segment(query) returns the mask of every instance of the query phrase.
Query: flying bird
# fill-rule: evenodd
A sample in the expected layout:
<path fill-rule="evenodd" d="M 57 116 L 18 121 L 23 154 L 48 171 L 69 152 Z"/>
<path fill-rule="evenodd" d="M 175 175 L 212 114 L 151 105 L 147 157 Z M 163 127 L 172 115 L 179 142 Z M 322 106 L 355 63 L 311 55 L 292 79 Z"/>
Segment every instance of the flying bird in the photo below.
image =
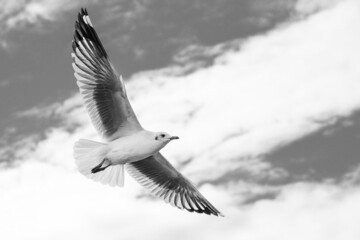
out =
<path fill-rule="evenodd" d="M 194 185 L 173 167 L 159 151 L 171 141 L 179 138 L 164 132 L 154 132 L 144 129 L 139 122 L 130 104 L 122 77 L 117 72 L 111 62 L 93 26 L 86 9 L 81 9 L 75 24 L 74 38 L 72 44 L 73 51 L 72 55 L 74 74 L 85 106 L 93 124 L 100 134 L 108 142 L 104 143 L 83 139 L 78 140 L 74 146 L 74 154 L 75 162 L 80 173 L 95 181 L 113 186 L 124 187 L 124 168 L 139 183 L 149 190 L 156 196 L 178 208 L 193 212 L 223 216 L 194 186 Z"/>

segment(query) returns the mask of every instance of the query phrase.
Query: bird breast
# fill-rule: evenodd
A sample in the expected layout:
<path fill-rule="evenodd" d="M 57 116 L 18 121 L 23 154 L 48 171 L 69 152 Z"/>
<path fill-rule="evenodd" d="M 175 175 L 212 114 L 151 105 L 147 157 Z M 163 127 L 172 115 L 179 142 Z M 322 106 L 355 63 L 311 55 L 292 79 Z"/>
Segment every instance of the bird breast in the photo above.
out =
<path fill-rule="evenodd" d="M 136 134 L 128 136 L 122 137 L 113 141 L 109 143 L 108 147 L 108 152 L 105 157 L 114 164 L 123 164 L 136 161 L 141 160 L 150 156 L 159 151 L 164 145 L 145 134 Z"/>

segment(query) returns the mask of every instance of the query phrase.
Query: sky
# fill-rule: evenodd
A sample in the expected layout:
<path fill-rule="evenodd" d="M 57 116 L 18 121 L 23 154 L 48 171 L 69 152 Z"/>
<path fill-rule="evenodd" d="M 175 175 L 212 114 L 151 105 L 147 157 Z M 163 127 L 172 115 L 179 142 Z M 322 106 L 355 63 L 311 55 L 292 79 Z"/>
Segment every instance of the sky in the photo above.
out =
<path fill-rule="evenodd" d="M 360 2 L 356 0 L 193 0 L 93 1 L 45 0 L 16 1 L 4 0 L 0 2 L 0 227 L 3 239 L 239 239 L 260 240 L 265 239 L 356 240 L 360 238 L 359 222 L 360 182 L 360 73 Z M 125 79 L 128 96 L 141 124 L 150 130 L 167 132 L 180 136 L 180 140 L 165 147 L 162 152 L 174 166 L 192 181 L 207 198 L 225 217 L 215 217 L 181 211 L 152 197 L 127 174 L 124 188 L 114 188 L 90 181 L 77 172 L 72 155 L 72 146 L 80 137 L 101 141 L 92 125 L 80 98 L 71 66 L 71 43 L 75 20 L 81 7 L 85 6 L 113 64 Z"/>

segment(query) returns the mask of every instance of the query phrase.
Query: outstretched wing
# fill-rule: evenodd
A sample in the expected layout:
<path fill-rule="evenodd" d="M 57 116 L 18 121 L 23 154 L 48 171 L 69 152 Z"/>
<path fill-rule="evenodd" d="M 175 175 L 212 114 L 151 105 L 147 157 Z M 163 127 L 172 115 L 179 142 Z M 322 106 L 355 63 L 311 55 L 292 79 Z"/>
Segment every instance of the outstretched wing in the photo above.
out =
<path fill-rule="evenodd" d="M 125 87 L 123 82 L 112 65 L 106 52 L 93 26 L 87 13 L 86 9 L 82 9 L 75 24 L 74 39 L 72 43 L 73 52 L 72 54 L 74 74 L 77 80 L 78 86 L 88 112 L 95 127 L 103 137 L 110 141 L 123 136 L 142 130 L 142 128 L 137 119 L 127 97 Z"/>
<path fill-rule="evenodd" d="M 208 214 L 212 214 L 218 216 L 223 216 L 197 189 L 170 164 L 160 153 L 156 153 L 156 154 L 145 159 L 127 164 L 126 163 L 126 168 L 129 174 L 142 185 L 150 190 L 154 195 L 179 208 L 180 209 L 185 209 L 191 212 L 195 212 Z"/>

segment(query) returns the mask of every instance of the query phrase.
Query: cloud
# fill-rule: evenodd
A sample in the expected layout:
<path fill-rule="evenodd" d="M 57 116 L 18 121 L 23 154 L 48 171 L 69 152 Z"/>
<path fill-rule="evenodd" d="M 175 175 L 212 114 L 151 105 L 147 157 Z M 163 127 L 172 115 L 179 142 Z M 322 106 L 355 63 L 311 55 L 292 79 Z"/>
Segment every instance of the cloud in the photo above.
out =
<path fill-rule="evenodd" d="M 205 178 L 215 178 L 224 175 L 229 167 L 235 168 L 242 157 L 254 158 L 320 129 L 326 125 L 326 120 L 338 116 L 347 116 L 360 107 L 358 79 L 360 74 L 357 67 L 359 47 L 356 42 L 360 40 L 360 32 L 347 27 L 358 22 L 356 3 L 349 1 L 338 6 L 319 13 L 311 18 L 291 25 L 285 26 L 264 36 L 254 37 L 240 45 L 240 50 L 229 51 L 223 56 L 216 59 L 214 65 L 197 71 L 190 75 L 175 77 L 162 76 L 162 71 L 137 75 L 132 79 L 133 83 L 129 84 L 129 94 L 134 93 L 134 106 L 141 116 L 142 121 L 148 121 L 145 125 L 151 124 L 153 129 L 169 129 L 176 132 L 181 132 L 183 141 L 174 154 L 183 160 L 195 158 L 191 167 L 196 172 L 202 171 Z M 204 161 L 208 162 L 207 166 L 202 166 Z M 222 165 L 217 172 L 212 171 Z M 151 89 L 151 85 L 160 87 Z M 204 136 L 207 141 L 201 141 Z M 343 97 L 345 92 L 347 97 Z"/>
<path fill-rule="evenodd" d="M 6 0 L 1 2 L 1 12 L 0 17 L 3 21 L 3 27 L 7 30 L 14 28 L 22 28 L 28 25 L 32 25 L 41 24 L 41 21 L 45 20 L 48 21 L 54 21 L 65 12 L 73 9 L 81 5 L 83 1 L 75 1 L 63 0 L 59 1 L 51 0 L 40 0 L 22 1 L 23 0 L 10 1 Z"/>
<path fill-rule="evenodd" d="M 299 184 L 286 187 L 276 201 L 262 201 L 257 203 L 249 211 L 250 219 L 246 219 L 248 223 L 244 232 L 238 235 L 246 239 L 295 239 L 356 239 L 360 233 L 356 228 L 355 224 L 357 217 L 353 216 L 350 209 L 357 209 L 358 208 L 355 204 L 359 199 L 360 193 L 358 188 L 341 190 L 337 187 L 325 184 L 323 185 Z"/>
<path fill-rule="evenodd" d="M 69 11 L 79 7 L 83 4 L 91 4 L 97 1 L 94 0 L 90 1 L 52 0 L 32 0 L 28 1 L 22 0 L 4 0 L 0 2 L 0 38 L 2 47 L 6 49 L 12 46 L 12 43 L 8 41 L 7 35 L 13 31 L 22 31 L 29 28 L 33 31 L 43 32 L 45 29 L 45 24 L 50 22 L 53 23 L 59 20 L 63 19 L 64 14 Z"/>
<path fill-rule="evenodd" d="M 313 14 L 314 13 L 327 8 L 332 7 L 341 2 L 343 1 L 339 0 L 298 0 L 300 1 L 296 1 L 294 8 L 297 13 L 304 16 L 305 15 Z"/>
<path fill-rule="evenodd" d="M 308 184 L 300 183 L 284 187 L 276 199 L 259 201 L 251 205 L 240 206 L 236 204 L 237 196 L 223 189 L 207 186 L 201 190 L 213 200 L 217 202 L 226 214 L 226 218 L 218 218 L 191 214 L 179 211 L 158 201 L 149 201 L 145 199 L 136 199 L 138 185 L 129 179 L 124 189 L 116 189 L 91 182 L 76 173 L 65 168 L 35 161 L 28 161 L 18 169 L 8 170 L 0 175 L 0 192 L 8 194 L 2 195 L 0 209 L 2 213 L 0 219 L 3 229 L 3 235 L 8 239 L 82 239 L 116 239 L 120 238 L 133 239 L 192 239 L 196 238 L 215 239 L 223 237 L 229 240 L 243 238 L 251 240 L 262 239 L 295 239 L 333 240 L 342 239 L 357 240 L 360 234 L 358 230 L 358 216 L 353 213 L 359 210 L 360 191 L 359 187 L 345 188 L 328 184 Z"/>
<path fill-rule="evenodd" d="M 82 104 L 81 99 L 79 95 L 75 95 L 66 100 L 62 102 L 56 102 L 49 105 L 43 106 L 36 106 L 27 110 L 18 112 L 14 114 L 17 118 L 31 117 L 36 118 L 62 118 L 73 119 L 67 115 L 76 109 L 77 109 L 81 108 Z"/>
<path fill-rule="evenodd" d="M 187 213 L 148 198 L 138 198 L 142 188 L 127 176 L 124 190 L 112 188 L 91 182 L 76 172 L 72 156 L 72 145 L 79 137 L 99 140 L 77 96 L 73 96 L 64 103 L 31 110 L 18 116 L 28 118 L 42 112 L 46 113 L 44 117 L 57 115 L 64 120 L 62 125 L 47 129 L 41 141 L 26 140 L 32 147 L 18 145 L 17 151 L 24 152 L 17 159 L 24 162 L 15 168 L 1 169 L 0 180 L 0 224 L 7 239 L 69 239 L 202 239 L 300 239 L 328 240 L 343 239 L 355 240 L 360 237 L 357 212 L 360 198 L 360 188 L 351 179 L 357 179 L 358 169 L 338 181 L 318 182 L 280 182 L 272 186 L 270 180 L 286 178 L 288 173 L 280 166 L 276 168 L 263 158 L 265 154 L 321 129 L 334 117 L 349 115 L 360 108 L 360 72 L 358 65 L 360 54 L 359 6 L 356 1 L 342 1 L 332 8 L 320 11 L 305 19 L 280 26 L 271 32 L 241 41 L 235 41 L 238 47 L 226 49 L 223 54 L 217 55 L 210 65 L 184 75 L 174 71 L 175 66 L 164 69 L 136 74 L 127 83 L 127 91 L 139 119 L 147 129 L 163 130 L 180 135 L 181 140 L 166 147 L 163 152 L 168 158 L 196 183 L 201 183 L 201 192 L 225 214 L 226 218 L 217 218 Z M 73 130 L 67 130 L 70 124 L 78 124 Z"/>

